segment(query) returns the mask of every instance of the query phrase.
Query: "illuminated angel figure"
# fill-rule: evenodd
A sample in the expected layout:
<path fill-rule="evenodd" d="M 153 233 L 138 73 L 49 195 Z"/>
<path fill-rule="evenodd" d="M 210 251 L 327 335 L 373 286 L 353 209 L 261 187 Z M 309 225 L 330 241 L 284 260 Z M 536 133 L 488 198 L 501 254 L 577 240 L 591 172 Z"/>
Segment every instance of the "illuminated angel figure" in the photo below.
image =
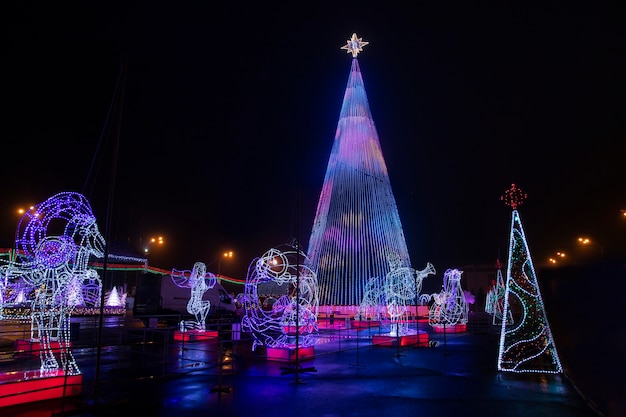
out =
<path fill-rule="evenodd" d="M 440 293 L 432 295 L 434 302 L 429 312 L 429 324 L 434 327 L 452 326 L 458 324 L 466 324 L 468 319 L 468 306 L 460 283 L 462 271 L 455 269 L 448 269 L 444 274 L 443 290 Z"/>
<path fill-rule="evenodd" d="M 215 286 L 216 282 L 216 278 L 214 274 L 206 271 L 206 265 L 201 262 L 196 262 L 192 270 L 193 271 L 172 269 L 171 278 L 177 286 L 191 289 L 191 294 L 187 306 L 187 311 L 196 318 L 194 322 L 182 320 L 180 323 L 180 330 L 184 332 L 190 329 L 193 329 L 202 331 L 206 330 L 206 318 L 210 310 L 211 305 L 209 300 L 203 300 L 204 293 Z"/>
<path fill-rule="evenodd" d="M 245 313 L 242 319 L 242 326 L 251 332 L 254 340 L 252 350 L 260 345 L 270 347 L 289 347 L 294 345 L 294 329 L 298 346 L 311 346 L 314 342 L 313 336 L 318 332 L 317 322 L 318 298 L 316 273 L 304 265 L 306 255 L 292 243 L 284 250 L 273 248 L 269 250 L 262 256 L 253 260 L 248 271 L 243 297 Z M 278 298 L 271 306 L 265 309 L 259 299 L 259 294 L 265 294 L 264 287 L 275 288 L 276 285 L 285 287 L 285 293 Z"/>
<path fill-rule="evenodd" d="M 103 257 L 105 242 L 98 229 L 96 219 L 86 198 L 78 193 L 67 192 L 55 195 L 24 214 L 18 225 L 16 236 L 16 247 L 17 259 L 0 268 L 0 273 L 7 281 L 7 285 L 22 286 L 26 285 L 34 290 L 34 299 L 30 299 L 31 307 L 31 339 L 40 342 L 41 373 L 52 374 L 59 370 L 59 362 L 55 356 L 54 342 L 58 342 L 61 368 L 69 374 L 73 375 L 81 373 L 70 351 L 70 319 L 74 306 L 69 299 L 71 282 L 88 282 L 94 280 L 95 271 L 88 269 L 89 256 Z"/>
<path fill-rule="evenodd" d="M 430 274 L 435 274 L 435 269 L 430 262 L 424 270 L 418 271 L 409 267 L 403 266 L 400 257 L 396 254 L 389 254 L 388 259 L 391 271 L 386 276 L 384 288 L 387 308 L 387 312 L 390 318 L 390 336 L 402 336 L 410 333 L 409 326 L 409 309 L 406 305 L 416 301 L 421 290 L 423 279 Z"/>

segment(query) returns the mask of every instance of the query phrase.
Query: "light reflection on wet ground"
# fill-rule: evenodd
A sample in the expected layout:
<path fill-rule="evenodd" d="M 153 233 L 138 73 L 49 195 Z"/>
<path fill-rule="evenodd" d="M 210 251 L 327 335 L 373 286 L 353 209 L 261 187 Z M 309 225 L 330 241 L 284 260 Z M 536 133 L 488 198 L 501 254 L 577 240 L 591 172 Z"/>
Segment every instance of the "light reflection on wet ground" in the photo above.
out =
<path fill-rule="evenodd" d="M 244 334 L 240 340 L 230 340 L 226 331 L 220 339 L 196 342 L 174 342 L 169 329 L 148 329 L 132 326 L 123 332 L 118 325 L 104 339 L 116 343 L 101 349 L 99 379 L 95 381 L 96 351 L 91 330 L 83 328 L 74 343 L 73 351 L 84 377 L 83 397 L 66 399 L 63 406 L 53 402 L 3 409 L 2 417 L 25 417 L 43 410 L 83 416 L 125 416 L 133 414 L 168 417 L 253 415 L 259 417 L 288 413 L 291 417 L 306 416 L 362 416 L 407 415 L 444 417 L 453 415 L 510 417 L 538 415 L 577 417 L 598 417 L 597 413 L 590 408 L 565 378 L 559 375 L 528 375 L 504 374 L 496 372 L 497 335 L 487 329 L 444 335 L 431 332 L 430 337 L 438 342 L 437 347 L 388 347 L 372 346 L 370 337 L 380 329 L 322 329 L 314 347 L 315 357 L 297 363 L 270 362 L 265 357 L 263 348 L 251 351 L 252 342 Z M 22 360 L 19 366 L 33 366 L 39 358 Z"/>

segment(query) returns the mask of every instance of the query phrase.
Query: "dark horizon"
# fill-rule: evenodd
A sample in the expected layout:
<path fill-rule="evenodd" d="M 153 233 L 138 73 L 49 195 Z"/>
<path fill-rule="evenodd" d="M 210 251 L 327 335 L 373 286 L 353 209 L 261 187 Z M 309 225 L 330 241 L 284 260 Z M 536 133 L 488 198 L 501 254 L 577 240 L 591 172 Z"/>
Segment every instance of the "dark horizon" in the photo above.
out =
<path fill-rule="evenodd" d="M 623 171 L 626 49 L 623 7 L 547 3 L 538 8 L 441 7 L 423 4 L 409 9 L 379 5 L 370 10 L 365 3 L 347 17 L 316 6 L 299 13 L 278 7 L 192 6 L 110 2 L 72 7 L 35 3 L 14 5 L 7 11 L 5 60 L 8 73 L 3 87 L 5 140 L 17 149 L 2 167 L 4 183 L 0 247 L 13 247 L 18 207 L 39 203 L 59 192 L 86 190 L 103 231 L 108 209 L 114 135 L 107 118 L 122 60 L 128 59 L 110 232 L 112 249 L 125 244 L 140 252 L 140 242 L 160 233 L 167 239 L 161 253 L 148 257 L 155 267 L 189 269 L 197 260 L 210 264 L 225 250 L 233 250 L 237 257 L 232 264 L 222 263 L 222 273 L 244 279 L 249 263 L 268 249 L 297 237 L 306 247 L 337 123 L 352 57 L 340 48 L 354 31 L 368 43 L 358 58 L 414 269 L 433 262 L 440 276 L 445 269 L 506 261 L 512 211 L 499 198 L 513 182 L 529 195 L 519 210 L 535 265 L 540 266 L 556 251 L 580 252 L 575 239 L 585 234 L 608 254 L 626 254 L 625 183 Z"/>

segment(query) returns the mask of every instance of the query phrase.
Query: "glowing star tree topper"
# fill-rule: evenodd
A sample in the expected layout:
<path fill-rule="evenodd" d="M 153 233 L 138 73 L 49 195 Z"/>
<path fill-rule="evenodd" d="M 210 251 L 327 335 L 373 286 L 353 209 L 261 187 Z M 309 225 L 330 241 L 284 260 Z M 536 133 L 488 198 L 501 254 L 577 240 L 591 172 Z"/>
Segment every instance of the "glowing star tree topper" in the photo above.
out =
<path fill-rule="evenodd" d="M 351 53 L 354 58 L 357 58 L 358 54 L 363 51 L 363 47 L 369 44 L 369 42 L 364 41 L 360 38 L 357 37 L 356 33 L 353 33 L 350 39 L 347 40 L 347 44 L 340 48 L 346 50 L 347 53 Z"/>

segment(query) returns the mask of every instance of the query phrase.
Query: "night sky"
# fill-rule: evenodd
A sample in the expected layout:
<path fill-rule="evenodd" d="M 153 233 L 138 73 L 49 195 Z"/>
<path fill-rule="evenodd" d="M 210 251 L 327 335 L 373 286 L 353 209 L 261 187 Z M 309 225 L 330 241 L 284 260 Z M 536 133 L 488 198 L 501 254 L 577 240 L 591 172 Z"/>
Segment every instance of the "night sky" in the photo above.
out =
<path fill-rule="evenodd" d="M 265 2 L 210 5 L 205 2 L 124 2 L 77 2 L 71 6 L 46 2 L 13 2 L 2 5 L 2 132 L 3 142 L 0 247 L 13 247 L 19 208 L 39 203 L 62 190 L 86 194 L 114 253 L 139 252 L 150 236 L 163 235 L 167 244 L 151 252 L 149 264 L 162 268 L 190 269 L 199 260 L 217 273 L 217 259 L 224 250 L 234 250 L 234 260 L 221 263 L 221 273 L 244 279 L 249 263 L 268 249 L 297 237 L 306 248 L 335 132 L 352 57 L 340 48 L 354 32 L 369 43 L 358 59 L 414 267 L 422 270 L 431 261 L 440 275 L 446 269 L 506 260 L 512 211 L 499 198 L 513 182 L 529 195 L 519 210 L 536 265 L 558 250 L 576 253 L 575 238 L 584 234 L 600 244 L 605 254 L 626 253 L 626 176 L 624 169 L 626 121 L 626 10 L 603 2 L 542 2 L 542 7 L 519 6 L 475 7 L 459 2 L 414 2 L 412 7 L 363 2 L 332 7 L 300 5 L 277 7 Z M 118 79 L 122 80 L 119 100 L 114 100 Z"/>

